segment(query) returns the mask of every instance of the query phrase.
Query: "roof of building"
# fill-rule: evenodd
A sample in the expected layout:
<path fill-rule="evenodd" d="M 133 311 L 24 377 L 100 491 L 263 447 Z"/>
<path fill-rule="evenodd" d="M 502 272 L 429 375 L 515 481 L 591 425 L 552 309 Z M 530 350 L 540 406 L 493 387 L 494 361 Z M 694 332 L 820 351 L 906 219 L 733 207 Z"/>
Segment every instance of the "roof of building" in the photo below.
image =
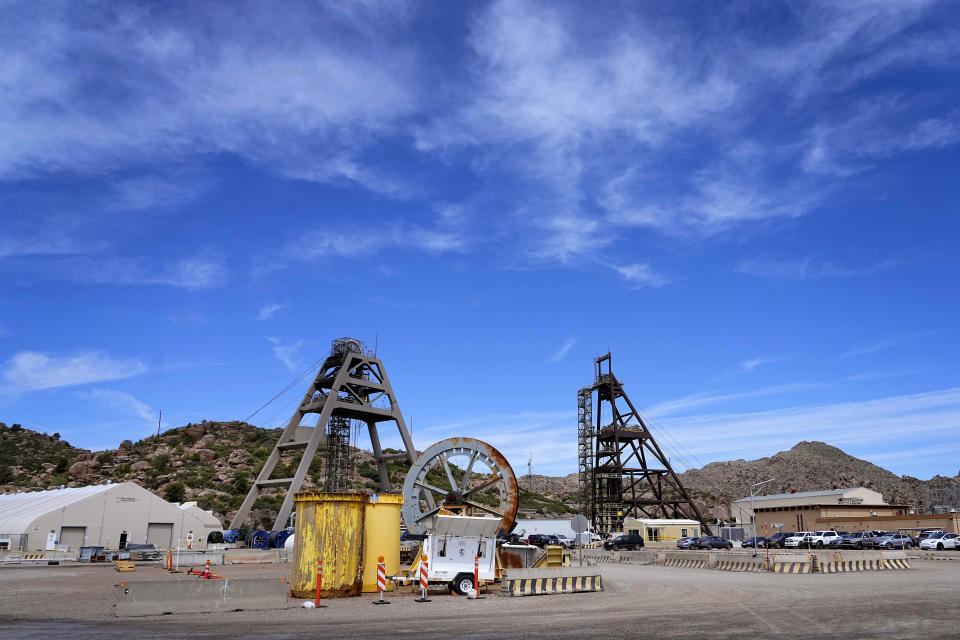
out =
<path fill-rule="evenodd" d="M 85 499 L 102 493 L 119 485 L 114 483 L 81 487 L 67 488 L 0 495 L 0 533 L 17 534 L 25 532 L 32 522 L 37 518 Z"/>
<path fill-rule="evenodd" d="M 777 494 L 767 495 L 759 495 L 753 496 L 752 500 L 755 502 L 767 500 L 814 497 L 838 495 L 842 495 L 849 492 L 857 490 L 859 488 L 846 488 L 840 489 Z M 734 501 L 738 503 L 743 502 L 749 503 L 752 499 L 749 496 Z"/>
<path fill-rule="evenodd" d="M 677 525 L 681 526 L 694 525 L 700 525 L 700 522 L 692 519 L 658 519 L 636 518 L 627 518 L 624 520 L 633 520 L 631 521 L 642 523 L 647 526 L 666 526 Z"/>

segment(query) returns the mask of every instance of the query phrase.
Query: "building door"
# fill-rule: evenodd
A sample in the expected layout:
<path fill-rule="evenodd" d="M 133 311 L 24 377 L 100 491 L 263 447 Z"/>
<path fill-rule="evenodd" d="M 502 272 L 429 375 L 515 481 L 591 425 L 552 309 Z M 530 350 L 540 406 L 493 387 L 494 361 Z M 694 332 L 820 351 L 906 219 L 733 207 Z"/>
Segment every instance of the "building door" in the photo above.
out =
<path fill-rule="evenodd" d="M 166 549 L 172 547 L 173 523 L 148 523 L 147 532 L 147 538 L 146 543 L 155 545 L 156 549 Z"/>
<path fill-rule="evenodd" d="M 85 527 L 67 526 L 61 527 L 59 542 L 60 545 L 68 545 L 70 550 L 76 550 L 83 546 L 85 541 Z"/>

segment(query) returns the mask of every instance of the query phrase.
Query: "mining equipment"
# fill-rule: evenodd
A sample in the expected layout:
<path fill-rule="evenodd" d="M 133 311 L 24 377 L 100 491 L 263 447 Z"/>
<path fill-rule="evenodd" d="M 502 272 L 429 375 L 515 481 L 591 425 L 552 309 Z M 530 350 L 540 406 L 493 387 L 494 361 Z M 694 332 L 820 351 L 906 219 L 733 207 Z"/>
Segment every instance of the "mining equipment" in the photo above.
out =
<path fill-rule="evenodd" d="M 500 520 L 499 535 L 506 535 L 513 529 L 519 503 L 519 491 L 515 474 L 504 456 L 491 445 L 473 438 L 456 437 L 437 442 L 425 450 L 408 471 L 403 489 L 404 501 L 401 511 L 405 525 L 411 534 L 422 535 L 432 530 L 439 514 L 494 516 Z M 451 459 L 460 462 L 462 466 L 451 464 Z"/>
<path fill-rule="evenodd" d="M 623 388 L 621 383 L 612 372 L 610 352 L 595 359 L 595 376 L 593 385 L 578 390 L 578 464 L 580 499 L 584 515 L 590 519 L 594 530 L 602 534 L 622 531 L 625 518 L 691 518 L 699 521 L 706 535 L 711 531 L 707 524 Z"/>
<path fill-rule="evenodd" d="M 324 491 L 346 491 L 351 447 L 350 438 L 351 424 L 366 424 L 379 477 L 380 491 L 393 492 L 386 466 L 387 461 L 406 460 L 412 465 L 416 458 L 416 451 L 382 361 L 360 341 L 348 337 L 332 341 L 330 354 L 323 363 L 313 382 L 290 419 L 231 523 L 230 529 L 238 529 L 247 519 L 256 500 L 264 490 L 276 489 L 286 492 L 273 529 L 282 529 L 287 522 L 293 506 L 293 495 L 299 491 L 321 444 L 326 440 L 327 447 Z M 394 422 L 406 451 L 386 455 L 381 448 L 378 428 L 384 423 Z M 292 477 L 273 478 L 284 451 L 304 451 Z M 302 425 L 303 420 L 310 414 L 319 415 L 314 426 Z"/>

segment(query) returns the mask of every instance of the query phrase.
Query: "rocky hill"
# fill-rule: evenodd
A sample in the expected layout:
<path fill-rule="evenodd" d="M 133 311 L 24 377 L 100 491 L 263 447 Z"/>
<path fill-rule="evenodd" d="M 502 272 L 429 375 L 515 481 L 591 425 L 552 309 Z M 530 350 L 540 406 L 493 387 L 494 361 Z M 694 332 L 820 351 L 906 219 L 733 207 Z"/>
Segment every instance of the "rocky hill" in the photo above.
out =
<path fill-rule="evenodd" d="M 870 462 L 853 457 L 837 448 L 822 442 L 805 442 L 767 458 L 711 463 L 700 469 L 689 470 L 680 476 L 683 483 L 693 495 L 710 513 L 722 518 L 728 518 L 730 502 L 750 494 L 750 485 L 771 478 L 776 480 L 762 487 L 764 494 L 822 490 L 861 486 L 880 492 L 888 503 L 913 505 L 922 508 L 926 507 L 928 489 L 934 487 L 960 487 L 960 474 L 954 478 L 936 476 L 927 482 L 908 476 L 898 476 Z"/>
<path fill-rule="evenodd" d="M 280 429 L 265 430 L 246 423 L 205 421 L 189 424 L 136 442 L 124 441 L 115 450 L 93 451 L 73 447 L 57 434 L 48 435 L 0 422 L 0 493 L 24 489 L 42 489 L 131 480 L 171 501 L 196 500 L 202 508 L 211 509 L 226 523 L 235 512 L 280 435 Z M 764 487 L 768 493 L 829 489 L 835 487 L 863 486 L 881 492 L 888 502 L 925 506 L 929 487 L 948 487 L 960 492 L 960 474 L 954 478 L 936 477 L 928 481 L 897 475 L 821 442 L 801 442 L 791 449 L 765 459 L 717 462 L 681 474 L 681 479 L 707 518 L 728 518 L 731 501 L 749 494 L 749 485 L 773 477 L 776 481 Z M 575 473 L 563 477 L 527 476 L 519 477 L 521 517 L 564 517 L 576 512 L 578 477 Z M 355 449 L 349 482 L 353 489 L 376 488 L 379 480 L 370 452 Z M 251 524 L 269 527 L 282 499 L 276 493 L 262 496 L 254 507 Z M 304 490 L 319 489 L 323 481 L 322 455 L 317 455 L 304 484 Z M 289 452 L 284 455 L 273 477 L 291 477 L 299 461 L 300 452 Z M 407 467 L 403 462 L 387 465 L 393 486 L 402 486 Z"/>

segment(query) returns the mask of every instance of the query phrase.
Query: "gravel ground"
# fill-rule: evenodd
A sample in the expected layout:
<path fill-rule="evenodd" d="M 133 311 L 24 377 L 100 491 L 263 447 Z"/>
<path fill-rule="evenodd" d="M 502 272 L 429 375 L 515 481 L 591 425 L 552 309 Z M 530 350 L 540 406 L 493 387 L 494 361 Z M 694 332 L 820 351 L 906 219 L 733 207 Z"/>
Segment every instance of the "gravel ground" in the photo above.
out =
<path fill-rule="evenodd" d="M 951 562 L 913 561 L 911 570 L 840 574 L 782 575 L 671 568 L 653 565 L 600 565 L 606 589 L 604 593 L 512 598 L 492 593 L 477 602 L 445 595 L 432 596 L 433 603 L 414 603 L 411 594 L 390 594 L 391 606 L 372 607 L 374 596 L 326 601 L 320 610 L 291 609 L 124 619 L 113 618 L 114 585 L 121 580 L 193 580 L 185 575 L 172 576 L 156 567 L 138 567 L 136 574 L 120 574 L 105 566 L 0 568 L 0 637 L 8 640 L 66 637 L 78 640 L 129 637 L 136 632 L 162 638 L 229 638 L 360 637 L 364 638 L 425 637 L 512 638 L 629 637 L 642 634 L 663 638 L 791 638 L 956 638 L 960 637 L 960 565 Z M 279 577 L 287 575 L 290 565 L 237 565 L 216 568 L 227 577 Z"/>

